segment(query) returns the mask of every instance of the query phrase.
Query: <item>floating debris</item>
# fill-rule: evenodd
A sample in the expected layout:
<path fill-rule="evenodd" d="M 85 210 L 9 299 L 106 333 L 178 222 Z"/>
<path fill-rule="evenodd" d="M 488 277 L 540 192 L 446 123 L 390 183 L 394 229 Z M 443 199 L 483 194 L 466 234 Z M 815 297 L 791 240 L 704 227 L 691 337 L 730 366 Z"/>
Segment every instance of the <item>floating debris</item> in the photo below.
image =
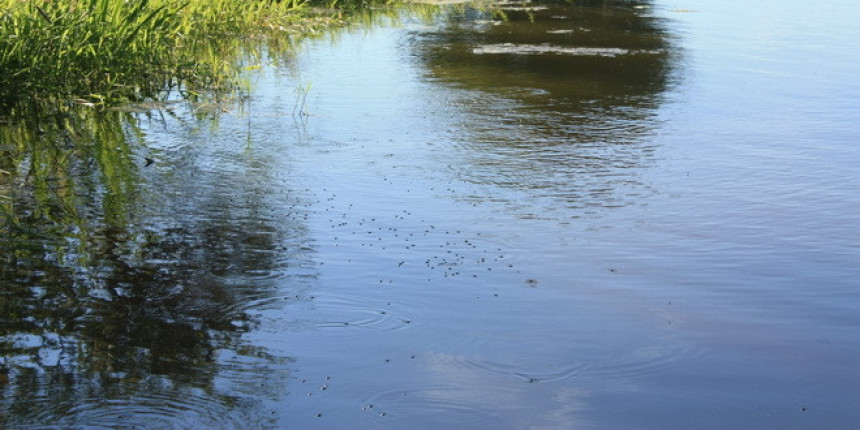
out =
<path fill-rule="evenodd" d="M 473 48 L 473 54 L 481 55 L 500 54 L 531 55 L 550 54 L 584 56 L 590 56 L 613 57 L 630 54 L 656 54 L 660 51 L 630 50 L 621 48 L 605 47 L 568 47 L 545 44 L 536 45 L 504 43 L 502 44 L 481 45 Z"/>
<path fill-rule="evenodd" d="M 516 11 L 525 12 L 531 12 L 547 10 L 550 8 L 546 6 L 507 6 L 499 8 L 508 12 L 518 12 Z"/>
<path fill-rule="evenodd" d="M 420 4 L 439 5 L 452 5 L 463 4 L 471 2 L 473 0 L 412 0 L 408 3 Z"/>

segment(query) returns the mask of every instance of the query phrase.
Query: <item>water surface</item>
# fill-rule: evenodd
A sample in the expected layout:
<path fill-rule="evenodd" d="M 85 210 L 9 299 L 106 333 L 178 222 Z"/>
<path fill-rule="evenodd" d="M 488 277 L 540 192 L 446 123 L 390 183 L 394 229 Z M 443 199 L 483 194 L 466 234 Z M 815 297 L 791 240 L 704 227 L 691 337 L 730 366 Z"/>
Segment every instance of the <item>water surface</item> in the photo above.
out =
<path fill-rule="evenodd" d="M 45 125 L 6 125 L 0 135 L 0 197 L 3 208 L 0 339 L 0 423 L 8 427 L 423 428 L 850 428 L 857 421 L 860 302 L 858 295 L 859 152 L 856 146 L 860 63 L 853 3 L 749 2 L 676 3 L 659 2 L 507 3 L 494 8 L 446 7 L 429 19 L 405 12 L 394 19 L 304 42 L 289 62 L 274 58 L 251 77 L 255 89 L 245 102 L 218 107 L 170 104 L 158 112 L 85 115 L 63 133 Z"/>

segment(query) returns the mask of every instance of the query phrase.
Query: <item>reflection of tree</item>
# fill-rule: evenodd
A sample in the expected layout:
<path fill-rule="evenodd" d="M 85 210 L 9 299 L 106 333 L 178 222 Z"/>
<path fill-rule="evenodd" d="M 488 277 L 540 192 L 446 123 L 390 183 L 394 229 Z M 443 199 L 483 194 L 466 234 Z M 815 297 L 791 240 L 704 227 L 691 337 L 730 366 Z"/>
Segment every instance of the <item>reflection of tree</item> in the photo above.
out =
<path fill-rule="evenodd" d="M 640 2 L 606 1 L 540 2 L 505 3 L 492 10 L 454 9 L 445 16 L 440 29 L 419 34 L 415 45 L 425 65 L 434 79 L 459 88 L 463 97 L 457 101 L 468 113 L 461 119 L 466 135 L 462 139 L 469 159 L 459 168 L 465 180 L 529 190 L 531 194 L 576 206 L 627 205 L 631 194 L 646 192 L 634 170 L 646 165 L 653 152 L 645 139 L 653 129 L 653 118 L 662 94 L 671 83 L 672 52 L 666 32 L 659 20 L 649 15 Z"/>
<path fill-rule="evenodd" d="M 485 89 L 532 85 L 551 92 L 554 96 L 575 98 L 651 94 L 664 88 L 666 83 L 668 43 L 660 22 L 625 2 L 615 2 L 573 5 L 565 2 L 532 2 L 502 6 L 494 12 L 468 9 L 447 16 L 448 25 L 436 34 L 425 35 L 427 43 L 421 44 L 422 54 L 434 75 L 470 86 Z M 540 55 L 521 55 L 514 51 L 509 55 L 474 55 L 475 48 L 500 44 L 591 49 L 606 48 L 627 50 L 629 55 L 585 55 L 568 55 L 550 52 Z"/>
<path fill-rule="evenodd" d="M 72 117 L 56 127 L 17 124 L 0 127 L 0 171 L 0 209 L 0 347 L 0 424 L 50 423 L 93 400 L 93 393 L 121 390 L 124 397 L 156 397 L 162 402 L 179 401 L 176 383 L 211 391 L 218 370 L 217 351 L 226 348 L 260 357 L 266 354 L 241 345 L 241 334 L 253 326 L 245 311 L 276 293 L 272 280 L 259 274 L 277 274 L 288 262 L 277 252 L 286 240 L 301 241 L 301 227 L 290 220 L 256 215 L 264 211 L 266 189 L 249 189 L 249 184 L 265 184 L 265 165 L 239 166 L 220 188 L 199 183 L 207 179 L 177 174 L 177 190 L 166 190 L 145 174 L 143 132 L 131 114 L 113 113 Z M 161 395 L 152 391 L 155 379 L 163 381 Z M 213 395 L 209 402 L 224 402 Z"/>

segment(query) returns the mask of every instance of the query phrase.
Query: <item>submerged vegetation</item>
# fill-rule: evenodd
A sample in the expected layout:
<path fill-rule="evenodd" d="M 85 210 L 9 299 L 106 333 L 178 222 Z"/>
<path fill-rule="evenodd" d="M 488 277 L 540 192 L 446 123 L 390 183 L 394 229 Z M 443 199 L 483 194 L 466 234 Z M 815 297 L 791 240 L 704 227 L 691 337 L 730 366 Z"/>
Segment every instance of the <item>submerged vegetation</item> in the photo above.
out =
<path fill-rule="evenodd" d="M 234 59 L 220 55 L 223 45 L 242 39 L 277 33 L 283 37 L 338 22 L 339 12 L 334 8 L 336 1 L 325 4 L 329 11 L 325 16 L 313 13 L 313 3 L 303 0 L 0 0 L 0 114 L 9 114 L 18 109 L 46 104 L 107 106 L 127 101 L 156 100 L 166 98 L 173 91 L 194 93 L 203 90 L 222 90 L 234 85 L 235 69 L 224 65 Z"/>

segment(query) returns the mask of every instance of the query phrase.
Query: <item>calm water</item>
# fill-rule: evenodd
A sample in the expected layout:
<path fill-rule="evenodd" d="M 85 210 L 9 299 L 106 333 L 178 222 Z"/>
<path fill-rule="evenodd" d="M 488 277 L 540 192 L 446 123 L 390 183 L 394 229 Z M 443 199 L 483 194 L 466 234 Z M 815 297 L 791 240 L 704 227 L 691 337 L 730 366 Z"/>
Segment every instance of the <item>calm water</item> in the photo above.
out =
<path fill-rule="evenodd" d="M 633 4 L 602 2 L 581 6 L 509 3 L 485 11 L 456 5 L 420 19 L 411 13 L 302 43 L 293 56 L 273 58 L 250 75 L 255 91 L 239 106 L 172 104 L 159 111 L 82 116 L 61 133 L 49 124 L 5 125 L 0 130 L 0 310 L 0 426 L 15 428 L 463 428 L 683 429 L 734 428 L 854 428 L 860 420 L 860 191 L 860 50 L 857 3 L 839 0 L 812 5 L 804 1 L 660 1 Z"/>

